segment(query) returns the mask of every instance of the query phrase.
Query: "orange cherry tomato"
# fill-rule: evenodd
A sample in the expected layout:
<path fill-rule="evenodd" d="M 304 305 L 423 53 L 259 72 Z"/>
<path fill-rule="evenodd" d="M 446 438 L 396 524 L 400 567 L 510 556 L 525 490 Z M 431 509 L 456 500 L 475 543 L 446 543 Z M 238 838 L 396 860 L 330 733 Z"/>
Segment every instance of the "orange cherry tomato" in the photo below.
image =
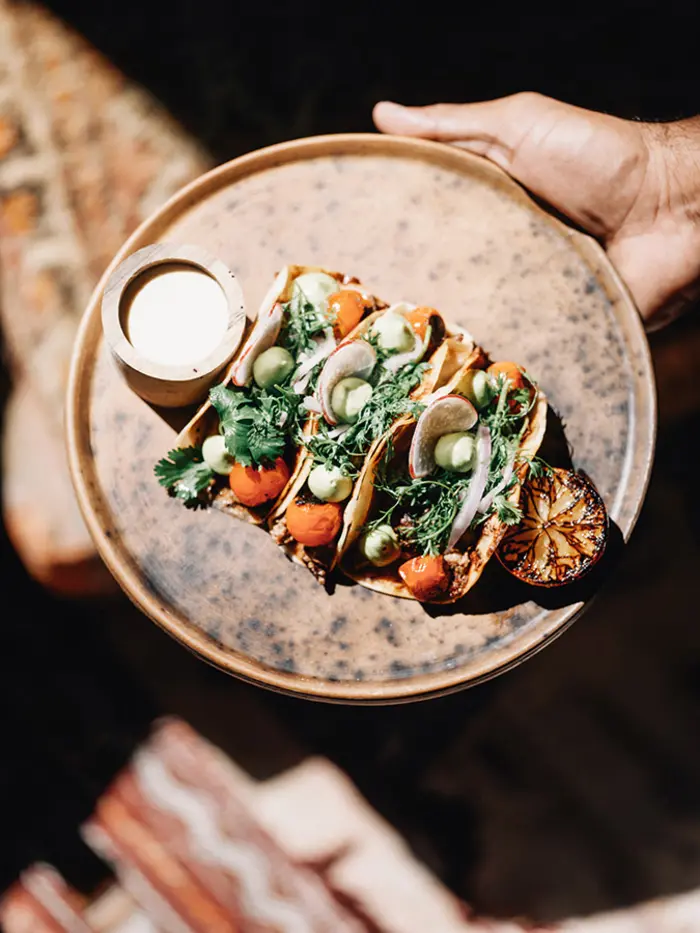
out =
<path fill-rule="evenodd" d="M 412 328 L 420 340 L 424 339 L 429 325 L 431 322 L 431 318 L 437 317 L 441 317 L 438 311 L 430 307 L 418 307 L 413 310 L 405 313 L 404 316 L 406 320 Z"/>
<path fill-rule="evenodd" d="M 513 388 L 519 389 L 527 387 L 522 368 L 513 362 L 505 361 L 494 363 L 488 367 L 487 373 L 496 378 L 503 373 L 510 381 Z"/>
<path fill-rule="evenodd" d="M 502 374 L 510 381 L 510 390 L 528 388 L 531 399 L 534 392 L 532 385 L 525 378 L 523 369 L 518 364 L 508 361 L 503 361 L 494 363 L 488 367 L 487 373 L 495 378 Z M 516 400 L 510 398 L 509 405 L 511 411 L 517 412 L 521 406 Z"/>
<path fill-rule="evenodd" d="M 339 503 L 322 503 L 306 502 L 300 499 L 296 499 L 288 507 L 286 513 L 287 530 L 300 543 L 307 546 L 320 546 L 330 544 L 338 534 L 341 528 L 343 511 Z"/>
<path fill-rule="evenodd" d="M 449 587 L 450 581 L 448 569 L 443 556 L 432 556 L 416 557 L 402 564 L 399 568 L 399 574 L 415 598 L 420 601 L 430 601 L 444 594 Z"/>
<path fill-rule="evenodd" d="M 358 290 L 344 289 L 330 295 L 328 299 L 328 306 L 333 322 L 333 327 L 336 337 L 342 338 L 352 331 L 363 317 L 368 306 L 366 301 Z"/>
<path fill-rule="evenodd" d="M 282 458 L 278 457 L 272 466 L 264 467 L 244 466 L 239 463 L 235 463 L 229 475 L 229 483 L 232 490 L 239 501 L 246 506 L 254 507 L 277 498 L 289 481 L 290 473 L 288 466 Z"/>

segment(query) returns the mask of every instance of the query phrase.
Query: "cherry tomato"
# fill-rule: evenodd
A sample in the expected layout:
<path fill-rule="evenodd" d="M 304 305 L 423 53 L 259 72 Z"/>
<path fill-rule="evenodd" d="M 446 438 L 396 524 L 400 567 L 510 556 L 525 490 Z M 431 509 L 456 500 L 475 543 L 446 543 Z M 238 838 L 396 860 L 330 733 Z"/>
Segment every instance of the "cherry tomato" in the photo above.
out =
<path fill-rule="evenodd" d="M 495 378 L 502 374 L 510 380 L 512 387 L 518 389 L 527 387 L 522 368 L 513 362 L 505 361 L 494 363 L 488 367 L 487 372 Z"/>
<path fill-rule="evenodd" d="M 437 318 L 442 323 L 442 319 L 438 311 L 430 307 L 418 307 L 413 310 L 404 314 L 406 320 L 412 328 L 420 340 L 424 340 L 429 324 L 435 331 L 437 322 L 431 319 Z"/>
<path fill-rule="evenodd" d="M 367 309 L 367 302 L 359 291 L 351 289 L 344 289 L 330 295 L 328 299 L 328 306 L 333 322 L 333 327 L 336 337 L 342 338 L 352 331 L 363 317 Z"/>
<path fill-rule="evenodd" d="M 523 369 L 517 363 L 507 361 L 493 363 L 487 370 L 488 374 L 496 378 L 503 373 L 510 382 L 510 390 L 524 389 L 528 389 L 531 399 L 534 392 L 532 385 L 525 378 Z M 511 411 L 516 412 L 521 408 L 520 404 L 514 399 L 509 399 L 509 406 Z"/>
<path fill-rule="evenodd" d="M 247 506 L 254 507 L 277 498 L 289 481 L 290 473 L 288 466 L 282 458 L 278 457 L 272 466 L 264 467 L 244 466 L 239 463 L 235 463 L 229 475 L 229 483 L 232 490 L 240 502 Z"/>
<path fill-rule="evenodd" d="M 414 558 L 406 562 L 399 567 L 399 573 L 404 582 L 415 598 L 420 601 L 430 601 L 444 594 L 449 587 L 450 581 L 448 569 L 443 556 L 425 556 Z"/>
<path fill-rule="evenodd" d="M 319 546 L 330 544 L 341 530 L 343 510 L 339 503 L 320 503 L 306 502 L 300 499 L 295 499 L 288 507 L 286 513 L 287 530 L 300 543 L 307 546 Z"/>

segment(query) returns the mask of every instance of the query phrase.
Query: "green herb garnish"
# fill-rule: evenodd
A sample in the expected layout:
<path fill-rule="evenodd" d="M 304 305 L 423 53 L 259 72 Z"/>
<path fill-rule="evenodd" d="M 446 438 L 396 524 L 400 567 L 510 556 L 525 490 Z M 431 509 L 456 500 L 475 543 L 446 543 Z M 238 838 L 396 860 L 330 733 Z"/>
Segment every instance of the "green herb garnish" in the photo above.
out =
<path fill-rule="evenodd" d="M 551 477 L 553 473 L 553 467 L 540 457 L 534 457 L 534 458 L 526 460 L 528 471 L 528 479 L 532 479 L 539 478 L 544 476 Z"/>
<path fill-rule="evenodd" d="M 376 355 L 377 365 L 381 365 L 385 360 L 395 355 L 396 351 L 395 350 L 385 349 L 380 342 L 380 335 L 375 331 L 371 329 L 361 336 L 365 340 L 373 347 Z"/>
<path fill-rule="evenodd" d="M 522 520 L 523 514 L 521 508 L 507 499 L 508 489 L 494 496 L 491 510 L 486 514 L 491 514 L 495 513 L 500 521 L 506 525 L 518 525 Z M 512 482 L 508 487 L 512 487 Z"/>
<path fill-rule="evenodd" d="M 317 434 L 304 440 L 304 445 L 313 453 L 315 463 L 340 469 L 346 476 L 353 477 L 357 475 L 372 444 L 386 433 L 397 418 L 408 413 L 417 418 L 426 406 L 409 398 L 411 391 L 418 386 L 429 364 L 415 363 L 404 366 L 396 374 L 382 367 L 376 367 L 370 381 L 374 382 L 372 395 L 362 409 L 358 420 L 338 437 L 329 437 L 329 427 L 324 423 L 320 425 Z"/>
<path fill-rule="evenodd" d="M 510 466 L 515 466 L 519 445 L 527 424 L 526 418 L 535 403 L 527 389 L 511 389 L 507 377 L 501 374 L 498 378 L 494 399 L 480 414 L 480 420 L 489 428 L 492 450 L 488 476 L 484 494 L 488 493 L 500 483 L 506 469 Z M 505 497 L 516 481 L 514 477 L 501 493 Z M 508 516 L 510 510 L 503 506 L 503 515 Z M 490 512 L 494 511 L 498 497 L 495 496 L 493 506 Z"/>
<path fill-rule="evenodd" d="M 210 389 L 209 398 L 219 417 L 220 430 L 224 437 L 226 448 L 236 461 L 246 466 L 267 464 L 284 455 L 287 439 L 297 431 L 299 412 L 299 398 L 288 388 L 279 385 L 269 389 L 252 388 L 236 390 L 220 385 Z"/>
<path fill-rule="evenodd" d="M 313 304 L 306 296 L 299 286 L 295 284 L 293 288 L 292 298 L 283 307 L 283 325 L 280 337 L 280 343 L 298 360 L 301 354 L 313 351 L 316 347 L 314 339 L 332 325 L 333 321 L 330 314 Z"/>
<path fill-rule="evenodd" d="M 440 469 L 429 477 L 413 480 L 406 470 L 388 471 L 380 469 L 374 488 L 379 492 L 386 495 L 390 501 L 388 507 L 366 527 L 372 528 L 382 524 L 393 524 L 397 518 L 403 517 L 408 520 L 393 525 L 403 544 L 416 549 L 423 555 L 435 555 L 444 553 L 453 523 L 469 486 L 470 477 Z"/>
<path fill-rule="evenodd" d="M 184 501 L 185 506 L 196 507 L 201 503 L 201 494 L 210 484 L 214 477 L 214 473 L 203 460 L 201 448 L 195 447 L 175 448 L 156 464 L 154 472 L 160 484 L 168 489 L 171 494 Z"/>

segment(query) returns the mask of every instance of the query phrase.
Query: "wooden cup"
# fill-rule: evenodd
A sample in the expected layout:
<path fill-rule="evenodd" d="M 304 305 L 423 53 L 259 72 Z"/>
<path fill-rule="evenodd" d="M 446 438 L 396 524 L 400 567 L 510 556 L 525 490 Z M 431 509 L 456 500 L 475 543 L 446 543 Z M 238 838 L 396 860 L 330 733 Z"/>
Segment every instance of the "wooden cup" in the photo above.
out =
<path fill-rule="evenodd" d="M 238 349 L 244 332 L 246 319 L 243 294 L 240 283 L 223 262 L 199 246 L 160 243 L 143 247 L 130 255 L 114 269 L 105 286 L 102 302 L 102 323 L 105 339 L 118 366 L 130 388 L 147 401 L 158 406 L 173 408 L 189 405 L 201 400 Z M 166 364 L 150 360 L 137 351 L 125 334 L 122 304 L 128 287 L 142 274 L 156 266 L 174 264 L 189 265 L 207 274 L 219 284 L 226 298 L 228 309 L 228 324 L 223 338 L 209 355 L 193 364 Z"/>

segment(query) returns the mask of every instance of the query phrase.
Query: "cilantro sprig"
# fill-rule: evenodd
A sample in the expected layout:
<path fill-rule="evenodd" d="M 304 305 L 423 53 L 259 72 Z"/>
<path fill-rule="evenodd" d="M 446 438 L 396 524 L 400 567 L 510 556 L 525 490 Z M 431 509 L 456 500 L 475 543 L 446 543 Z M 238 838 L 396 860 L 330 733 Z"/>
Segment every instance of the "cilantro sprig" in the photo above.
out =
<path fill-rule="evenodd" d="M 315 344 L 314 339 L 334 323 L 329 312 L 311 302 L 299 286 L 295 283 L 291 299 L 283 307 L 283 324 L 280 336 L 281 345 L 287 349 L 297 360 L 301 354 L 313 351 Z"/>
<path fill-rule="evenodd" d="M 154 471 L 159 483 L 166 488 L 173 495 L 182 500 L 187 507 L 195 508 L 202 504 L 202 494 L 209 486 L 214 478 L 214 473 L 204 461 L 202 455 L 201 448 L 194 447 L 176 448 L 172 450 L 155 465 Z"/>
<path fill-rule="evenodd" d="M 228 452 L 243 466 L 258 466 L 267 464 L 284 455 L 288 438 L 298 430 L 299 398 L 287 387 L 279 386 L 268 389 L 253 388 L 236 390 L 219 385 L 210 389 L 209 398 L 219 417 L 220 430 L 223 435 Z"/>
<path fill-rule="evenodd" d="M 536 479 L 544 476 L 549 477 L 553 474 L 553 467 L 543 459 L 537 456 L 527 460 L 528 474 L 528 479 Z"/>

